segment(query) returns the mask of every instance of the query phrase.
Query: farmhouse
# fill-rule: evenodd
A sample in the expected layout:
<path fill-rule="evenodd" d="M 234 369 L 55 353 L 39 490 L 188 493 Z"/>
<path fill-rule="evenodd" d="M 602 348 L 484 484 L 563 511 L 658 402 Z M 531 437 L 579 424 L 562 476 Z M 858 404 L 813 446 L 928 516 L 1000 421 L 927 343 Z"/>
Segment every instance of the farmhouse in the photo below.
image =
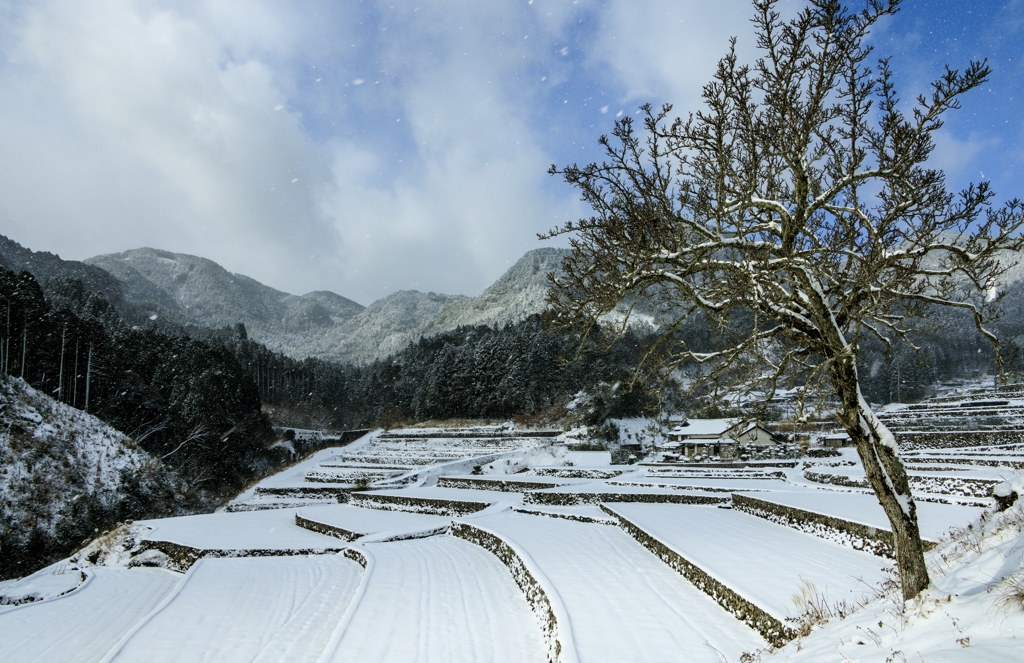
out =
<path fill-rule="evenodd" d="M 737 457 L 740 448 L 751 446 L 760 447 L 775 446 L 778 442 L 777 437 L 759 423 L 737 419 L 692 419 L 671 430 L 668 435 L 670 442 L 663 446 L 674 450 L 681 448 L 684 456 L 691 458 L 695 456 L 718 456 L 724 459 L 731 459 Z"/>

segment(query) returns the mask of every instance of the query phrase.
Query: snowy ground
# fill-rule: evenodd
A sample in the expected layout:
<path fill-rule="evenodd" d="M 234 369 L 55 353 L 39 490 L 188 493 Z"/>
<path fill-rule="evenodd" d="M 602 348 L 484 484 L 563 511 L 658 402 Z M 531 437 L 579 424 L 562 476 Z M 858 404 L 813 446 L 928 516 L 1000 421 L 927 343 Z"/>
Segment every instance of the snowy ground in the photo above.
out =
<path fill-rule="evenodd" d="M 45 601 L 23 605 L 0 614 L 0 659 L 7 663 L 41 663 L 63 661 L 89 663 L 101 660 L 120 639 L 166 597 L 179 581 L 180 575 L 160 569 L 131 569 L 102 567 L 89 570 L 89 579 L 72 593 Z"/>
<path fill-rule="evenodd" d="M 623 503 L 611 505 L 611 510 L 623 516 L 779 620 L 799 617 L 793 598 L 804 587 L 821 596 L 830 604 L 845 601 L 852 604 L 864 600 L 885 577 L 882 569 L 889 565 L 886 560 L 783 527 L 740 511 L 719 509 L 715 507 L 656 504 Z M 748 543 L 758 541 L 756 552 L 752 552 Z"/>
<path fill-rule="evenodd" d="M 296 509 L 277 509 L 263 511 L 232 513 L 220 513 L 142 521 L 136 523 L 150 529 L 143 536 L 143 540 L 166 541 L 204 550 L 313 550 L 339 547 L 336 539 L 298 527 L 295 521 Z"/>
<path fill-rule="evenodd" d="M 434 537 L 427 539 L 367 545 L 361 549 L 369 559 L 364 587 L 349 621 L 340 625 L 339 636 L 324 655 L 323 662 L 372 661 L 376 663 L 404 663 L 410 661 L 429 663 L 474 663 L 480 661 L 519 663 L 542 662 L 544 651 L 539 630 L 527 603 L 504 566 L 492 555 L 481 548 L 452 537 Z"/>
<path fill-rule="evenodd" d="M 228 512 L 139 522 L 72 558 L 19 581 L 0 583 L 0 661 L 474 661 L 547 661 L 553 619 L 563 662 L 688 661 L 771 661 L 955 661 L 1024 660 L 1017 639 L 1024 629 L 1023 590 L 1024 515 L 1020 503 L 1007 513 L 957 504 L 957 495 L 934 494 L 952 503 L 917 502 L 923 536 L 941 542 L 928 556 L 934 587 L 904 610 L 887 583 L 890 561 L 732 509 L 664 502 L 681 496 L 704 495 L 729 502 L 733 492 L 885 529 L 889 525 L 870 492 L 815 481 L 826 474 L 858 479 L 851 453 L 775 467 L 717 468 L 655 464 L 611 466 L 608 452 L 573 452 L 549 438 L 521 437 L 505 428 L 444 439 L 441 430 L 374 433 L 342 449 L 326 449 L 237 496 Z M 798 640 L 778 650 L 650 551 L 606 508 L 768 614 L 804 629 Z M 918 474 L 983 479 L 1021 480 L 1024 448 L 923 449 L 911 457 L 943 470 Z M 145 548 L 158 540 L 229 556 L 201 558 L 185 575 L 157 568 L 126 568 L 130 564 L 160 564 L 165 557 Z M 489 532 L 508 547 L 501 554 L 452 535 L 452 520 Z M 549 617 L 530 604 L 510 549 L 552 606 Z M 532 495 L 617 499 L 604 504 L 536 504 Z M 438 486 L 441 476 L 507 482 L 500 491 L 470 482 Z M 345 548 L 345 554 L 303 554 Z M 973 503 L 993 504 L 990 497 L 974 497 Z M 638 423 L 622 429 L 636 436 Z M 323 482 L 332 475 L 349 482 Z M 956 489 L 938 482 L 931 489 Z"/>
<path fill-rule="evenodd" d="M 733 661 L 742 652 L 764 644 L 759 635 L 729 615 L 617 527 L 507 512 L 467 519 L 510 542 L 539 570 L 549 595 L 555 595 L 568 614 L 571 645 L 582 663 L 605 661 L 660 661 L 678 654 L 690 661 L 720 661 L 720 651 Z"/>
<path fill-rule="evenodd" d="M 204 559 L 195 564 L 168 599 L 139 623 L 111 652 L 105 661 L 161 663 L 166 662 L 216 661 L 222 663 L 297 661 L 314 660 L 322 653 L 338 623 L 355 594 L 363 573 L 360 565 L 339 555 Z"/>

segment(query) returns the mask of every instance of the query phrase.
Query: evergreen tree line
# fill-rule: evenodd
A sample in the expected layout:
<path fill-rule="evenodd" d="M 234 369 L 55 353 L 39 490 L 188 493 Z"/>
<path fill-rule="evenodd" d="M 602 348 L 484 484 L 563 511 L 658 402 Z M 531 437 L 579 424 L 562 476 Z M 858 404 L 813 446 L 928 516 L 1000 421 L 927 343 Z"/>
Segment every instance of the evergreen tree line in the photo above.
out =
<path fill-rule="evenodd" d="M 92 414 L 133 438 L 135 443 L 176 472 L 199 503 L 211 502 L 236 491 L 277 462 L 267 447 L 271 437 L 270 424 L 262 414 L 260 396 L 253 381 L 240 366 L 231 349 L 222 344 L 125 324 L 116 310 L 101 294 L 86 292 L 80 281 L 49 279 L 46 294 L 32 275 L 0 269 L 0 373 L 19 378 L 51 397 Z"/>
<path fill-rule="evenodd" d="M 650 341 L 645 335 L 629 332 L 606 353 L 598 340 L 589 341 L 575 361 L 576 343 L 568 335 L 546 333 L 539 314 L 518 323 L 499 328 L 483 326 L 465 327 L 414 342 L 394 355 L 363 366 L 343 365 L 314 358 L 298 360 L 275 353 L 248 338 L 242 325 L 217 331 L 216 338 L 231 348 L 244 371 L 252 377 L 263 400 L 267 405 L 317 408 L 326 415 L 328 426 L 338 429 L 362 428 L 405 419 L 418 420 L 457 418 L 503 418 L 534 414 L 566 404 L 581 390 L 591 394 L 591 417 L 633 416 L 657 410 L 657 397 L 641 389 L 630 391 L 622 387 Z"/>

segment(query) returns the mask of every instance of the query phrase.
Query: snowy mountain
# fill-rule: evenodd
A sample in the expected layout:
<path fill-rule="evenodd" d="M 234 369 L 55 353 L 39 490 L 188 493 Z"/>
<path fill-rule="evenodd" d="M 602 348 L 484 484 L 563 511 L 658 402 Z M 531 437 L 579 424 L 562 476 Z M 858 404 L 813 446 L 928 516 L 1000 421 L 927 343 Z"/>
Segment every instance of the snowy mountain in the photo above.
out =
<path fill-rule="evenodd" d="M 241 274 L 232 274 L 213 261 L 200 257 L 148 248 L 142 248 L 114 254 L 102 255 L 87 259 L 86 263 L 106 270 L 125 285 L 127 299 L 139 305 L 149 304 L 155 309 L 180 313 L 199 325 L 210 327 L 230 326 L 240 322 L 248 328 L 271 335 L 299 332 L 317 328 L 328 328 L 353 316 L 364 309 L 361 305 L 333 293 L 320 291 L 298 296 L 273 289 Z"/>
<path fill-rule="evenodd" d="M 545 298 L 548 288 L 548 273 L 560 270 L 562 259 L 570 253 L 568 249 L 542 248 L 529 251 L 496 281 L 479 296 L 453 302 L 444 308 L 431 327 L 431 333 L 437 333 L 451 330 L 463 325 L 478 325 L 501 326 L 521 320 L 546 308 Z"/>
<path fill-rule="evenodd" d="M 396 292 L 365 307 L 330 291 L 318 291 L 296 296 L 270 288 L 244 275 L 230 273 L 215 262 L 200 257 L 144 248 L 90 258 L 83 267 L 101 267 L 119 280 L 124 299 L 158 315 L 180 318 L 205 327 L 221 327 L 244 323 L 251 337 L 272 349 L 297 358 L 313 356 L 334 361 L 364 363 L 393 354 L 418 338 L 448 331 L 462 325 L 504 326 L 544 310 L 548 273 L 557 269 L 567 250 L 547 248 L 530 251 L 477 298 L 406 290 Z"/>
<path fill-rule="evenodd" d="M 279 344 L 270 339 L 264 341 L 270 348 L 279 347 L 281 351 L 294 357 L 313 356 L 338 361 L 364 363 L 393 354 L 419 338 L 430 333 L 432 324 L 446 307 L 465 298 L 461 296 L 402 290 L 376 301 L 359 314 L 342 324 L 318 334 L 309 332 L 300 339 L 288 337 L 281 340 Z"/>
<path fill-rule="evenodd" d="M 469 297 L 412 291 L 400 291 L 375 302 L 345 323 L 325 332 L 322 336 L 306 335 L 310 342 L 304 347 L 280 348 L 295 357 L 310 354 L 324 358 L 362 363 L 389 356 L 422 337 L 436 335 L 464 325 L 485 325 L 498 327 L 517 322 L 533 314 L 543 311 L 546 306 L 547 274 L 558 269 L 567 250 L 544 248 L 528 252 L 478 297 Z"/>

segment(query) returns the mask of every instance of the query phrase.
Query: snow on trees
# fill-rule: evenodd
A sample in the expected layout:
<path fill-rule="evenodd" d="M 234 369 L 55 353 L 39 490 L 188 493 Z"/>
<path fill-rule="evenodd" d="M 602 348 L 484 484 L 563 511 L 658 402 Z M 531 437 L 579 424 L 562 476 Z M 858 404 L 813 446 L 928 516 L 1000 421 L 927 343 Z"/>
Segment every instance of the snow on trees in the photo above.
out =
<path fill-rule="evenodd" d="M 583 335 L 645 295 L 674 321 L 645 362 L 665 374 L 695 361 L 711 382 L 772 393 L 782 383 L 829 390 L 838 396 L 838 416 L 855 443 L 868 478 L 893 527 L 904 597 L 912 598 L 929 584 L 913 500 L 894 438 L 862 397 L 856 362 L 862 341 L 872 337 L 889 347 L 912 340 L 907 335 L 933 307 L 954 307 L 970 312 L 981 335 L 998 342 L 986 325 L 995 315 L 998 298 L 987 296 L 1004 270 L 1001 254 L 1021 249 L 1024 206 L 1018 199 L 996 207 L 988 183 L 972 184 L 957 194 L 947 190 L 943 172 L 927 165 L 945 112 L 959 108 L 959 97 L 986 82 L 990 71 L 985 62 L 972 62 L 962 71 L 948 68 L 914 104 L 904 104 L 897 95 L 888 58 L 869 65 L 868 31 L 882 18 L 898 11 L 899 0 L 869 0 L 864 11 L 852 12 L 833 0 L 813 0 L 792 20 L 782 20 L 773 0 L 754 0 L 754 20 L 760 57 L 751 67 L 738 62 L 734 42 L 703 91 L 704 107 L 686 118 L 670 120 L 671 107 L 645 107 L 642 131 L 627 117 L 617 122 L 611 137 L 601 137 L 608 161 L 550 170 L 578 188 L 595 215 L 560 227 L 542 237 L 569 235 L 572 249 L 549 297 L 556 326 L 582 326 Z M 695 347 L 673 331 L 694 313 L 704 315 L 716 333 L 715 347 Z M 629 316 L 616 316 L 623 330 Z"/>

